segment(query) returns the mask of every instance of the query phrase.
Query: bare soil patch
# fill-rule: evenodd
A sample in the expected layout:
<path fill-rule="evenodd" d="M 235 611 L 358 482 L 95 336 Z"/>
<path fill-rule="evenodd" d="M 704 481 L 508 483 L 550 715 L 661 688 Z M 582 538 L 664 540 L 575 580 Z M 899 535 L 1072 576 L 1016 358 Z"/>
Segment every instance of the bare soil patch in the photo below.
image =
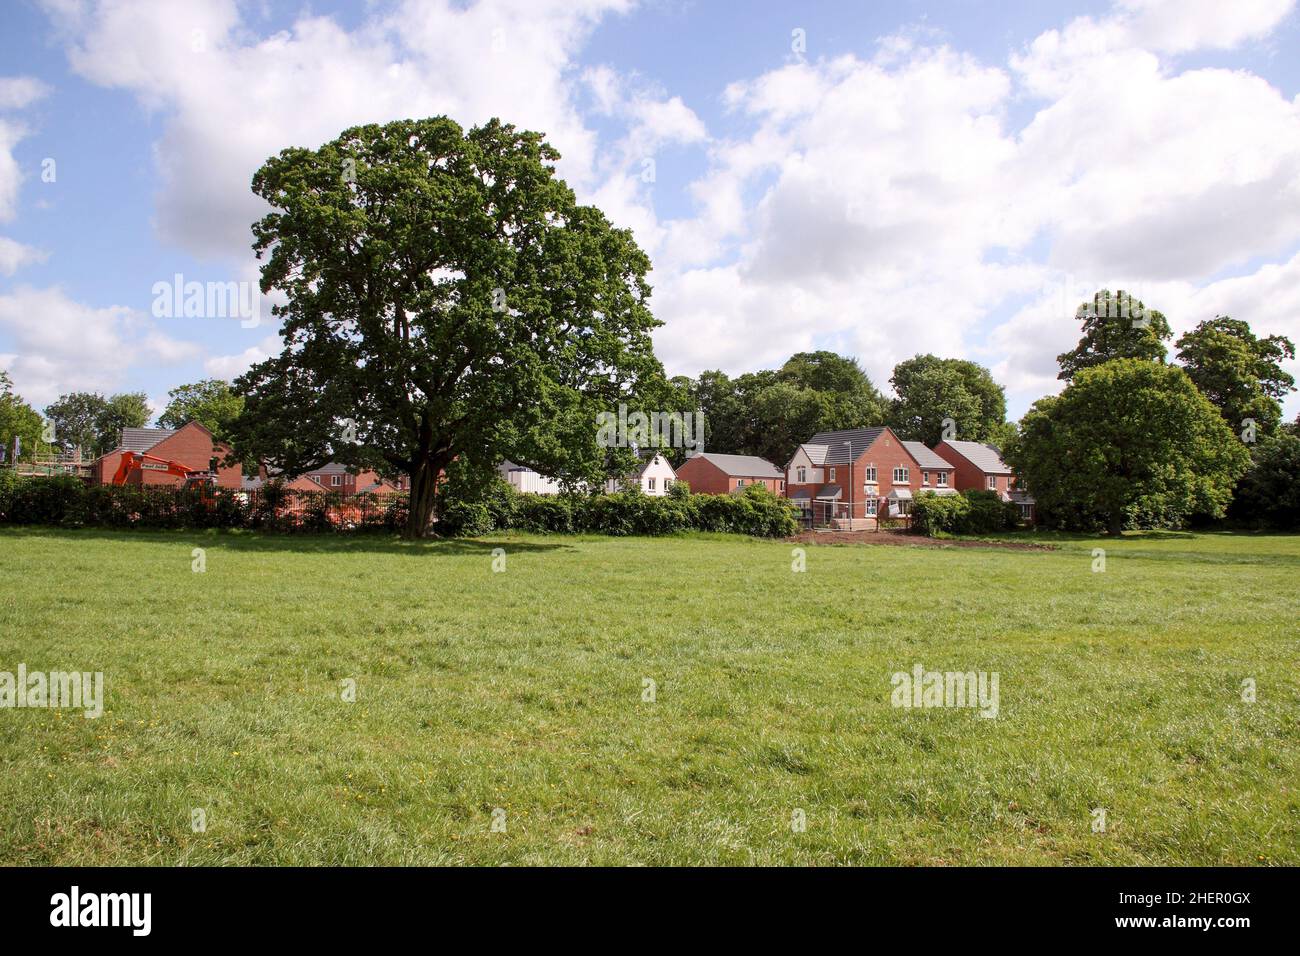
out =
<path fill-rule="evenodd" d="M 1032 542 L 955 539 L 934 539 L 919 535 L 889 531 L 839 531 L 819 532 L 807 531 L 786 539 L 795 543 L 832 544 L 862 544 L 930 548 L 993 548 L 1023 551 L 1048 551 L 1057 550 L 1054 545 Z"/>

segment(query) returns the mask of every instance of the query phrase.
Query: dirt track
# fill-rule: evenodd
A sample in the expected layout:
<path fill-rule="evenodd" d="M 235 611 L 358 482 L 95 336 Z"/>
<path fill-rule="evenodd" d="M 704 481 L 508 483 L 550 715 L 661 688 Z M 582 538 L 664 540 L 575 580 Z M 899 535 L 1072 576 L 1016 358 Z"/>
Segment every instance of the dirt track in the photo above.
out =
<path fill-rule="evenodd" d="M 1053 545 L 1028 542 L 968 540 L 964 539 L 933 539 L 922 536 L 888 531 L 852 531 L 814 532 L 808 531 L 786 539 L 791 542 L 838 545 L 843 544 L 861 544 L 932 548 L 995 548 L 1025 551 L 1046 551 L 1057 550 Z"/>

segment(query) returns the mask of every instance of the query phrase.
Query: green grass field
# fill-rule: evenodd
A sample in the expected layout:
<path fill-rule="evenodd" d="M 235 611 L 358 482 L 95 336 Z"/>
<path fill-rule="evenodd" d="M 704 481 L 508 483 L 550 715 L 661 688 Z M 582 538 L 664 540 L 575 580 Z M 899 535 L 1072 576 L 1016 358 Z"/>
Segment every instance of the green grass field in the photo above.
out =
<path fill-rule="evenodd" d="M 107 713 L 93 721 L 72 710 L 0 709 L 0 864 L 1300 864 L 1299 537 L 1157 534 L 1111 541 L 1064 539 L 1057 551 L 809 545 L 805 573 L 792 573 L 792 544 L 706 536 L 660 539 L 506 537 L 409 545 L 386 539 L 0 529 L 0 669 L 104 671 Z M 986 720 L 969 708 L 892 708 L 890 675 L 919 663 L 929 670 L 999 672 L 999 716 Z M 1092 547 L 1107 549 L 1105 573 L 1092 573 Z M 192 548 L 206 548 L 206 572 L 192 572 Z M 506 571 L 493 573 L 493 548 L 506 549 Z M 1106 809 L 1106 832 L 1093 832 L 1094 808 Z M 192 832 L 193 809 L 206 813 L 206 832 Z M 340 699 L 346 680 L 356 681 L 356 702 Z M 1245 679 L 1256 681 L 1256 702 L 1242 700 Z M 655 681 L 655 700 L 643 700 L 643 679 Z"/>

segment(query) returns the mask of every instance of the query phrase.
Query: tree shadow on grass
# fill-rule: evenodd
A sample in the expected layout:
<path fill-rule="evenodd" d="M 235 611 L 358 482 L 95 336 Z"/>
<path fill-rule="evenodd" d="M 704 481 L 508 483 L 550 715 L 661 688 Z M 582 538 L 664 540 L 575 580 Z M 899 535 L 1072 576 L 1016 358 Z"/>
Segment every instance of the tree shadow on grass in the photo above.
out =
<path fill-rule="evenodd" d="M 477 539 L 454 538 L 407 541 L 387 532 L 360 532 L 348 534 L 279 534 L 260 531 L 216 529 L 120 530 L 96 528 L 73 529 L 38 526 L 0 526 L 0 540 L 28 537 L 47 541 L 63 540 L 70 544 L 101 541 L 125 545 L 143 543 L 211 547 L 243 552 L 319 554 L 390 554 L 420 557 L 471 555 L 489 555 L 497 547 L 513 554 L 573 550 L 573 545 L 560 542 L 522 541 L 505 534 Z"/>

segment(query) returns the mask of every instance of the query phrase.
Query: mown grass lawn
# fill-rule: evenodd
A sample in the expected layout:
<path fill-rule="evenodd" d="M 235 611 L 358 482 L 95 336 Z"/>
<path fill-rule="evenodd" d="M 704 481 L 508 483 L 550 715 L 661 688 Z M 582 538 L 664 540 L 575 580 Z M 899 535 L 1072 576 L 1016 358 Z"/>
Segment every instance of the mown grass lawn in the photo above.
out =
<path fill-rule="evenodd" d="M 0 670 L 103 670 L 107 713 L 92 721 L 73 711 L 0 709 L 0 864 L 1300 864 L 1300 537 L 1152 534 L 1118 542 L 1063 538 L 1058 551 L 807 546 L 805 573 L 793 573 L 791 544 L 705 536 L 664 539 L 506 537 L 409 545 L 386 539 L 0 529 Z M 986 720 L 970 709 L 893 709 L 890 676 L 920 663 L 928 669 L 999 672 L 999 716 Z M 192 548 L 206 548 L 206 573 L 192 573 Z M 1093 546 L 1107 549 L 1105 573 L 1093 573 Z M 493 548 L 506 549 L 506 571 L 493 573 Z M 207 832 L 192 832 L 193 809 L 205 810 Z M 356 703 L 339 698 L 344 680 L 356 681 Z M 1106 832 L 1093 832 L 1094 808 L 1106 809 Z M 1241 697 L 1246 678 L 1256 681 L 1256 702 Z M 643 701 L 643 679 L 655 681 L 655 701 Z M 807 816 L 804 833 L 790 825 L 795 809 Z"/>

